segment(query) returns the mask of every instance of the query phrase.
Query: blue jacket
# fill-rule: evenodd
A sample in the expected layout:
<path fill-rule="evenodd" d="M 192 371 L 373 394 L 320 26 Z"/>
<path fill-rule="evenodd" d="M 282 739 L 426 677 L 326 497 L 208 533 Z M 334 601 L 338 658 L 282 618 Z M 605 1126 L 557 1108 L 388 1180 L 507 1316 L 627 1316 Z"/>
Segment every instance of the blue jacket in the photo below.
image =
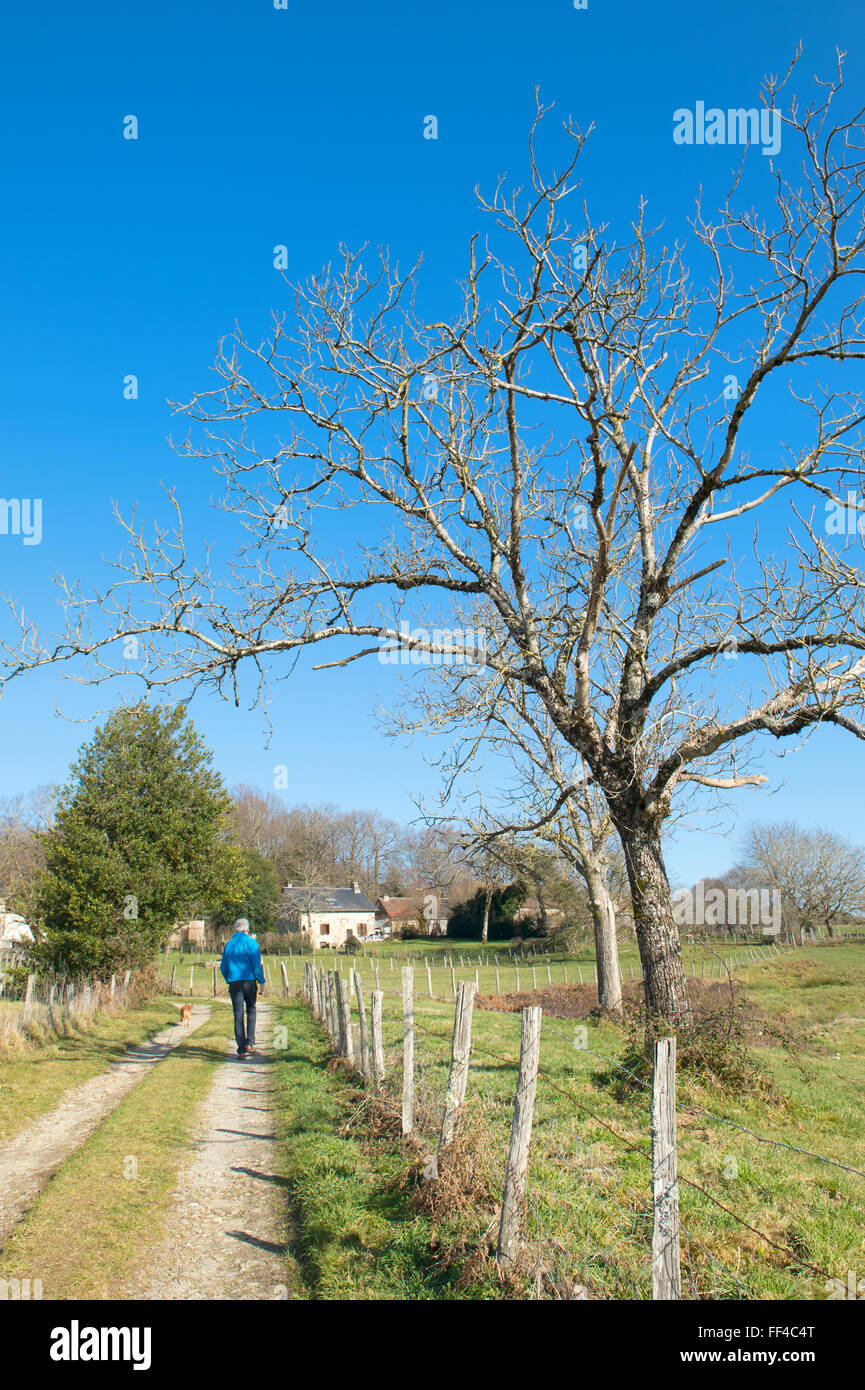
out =
<path fill-rule="evenodd" d="M 257 943 L 246 932 L 235 932 L 225 945 L 220 966 L 221 973 L 228 983 L 256 979 L 262 986 L 266 983 L 262 969 L 260 949 Z"/>

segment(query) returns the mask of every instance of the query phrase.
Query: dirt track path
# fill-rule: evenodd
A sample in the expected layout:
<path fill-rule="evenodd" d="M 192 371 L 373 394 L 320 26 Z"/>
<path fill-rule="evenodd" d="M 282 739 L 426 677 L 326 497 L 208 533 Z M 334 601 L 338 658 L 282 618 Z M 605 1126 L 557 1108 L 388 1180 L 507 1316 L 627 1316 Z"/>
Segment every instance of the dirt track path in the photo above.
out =
<path fill-rule="evenodd" d="M 60 1166 L 95 1130 L 102 1121 L 148 1072 L 210 1016 L 210 1008 L 194 1004 L 190 1026 L 175 1025 L 160 1032 L 147 1042 L 132 1048 L 104 1072 L 68 1090 L 54 1110 L 41 1117 L 0 1147 L 0 1247 Z"/>
<path fill-rule="evenodd" d="M 264 1004 L 258 1006 L 257 1046 L 264 1052 L 244 1060 L 236 1057 L 232 1040 L 228 1060 L 220 1066 L 198 1119 L 189 1156 L 180 1173 L 166 1218 L 165 1234 L 138 1275 L 118 1297 L 152 1300 L 272 1300 L 292 1297 L 285 1258 L 286 1214 L 277 1164 L 272 1108 L 273 1079 L 270 1012 Z"/>

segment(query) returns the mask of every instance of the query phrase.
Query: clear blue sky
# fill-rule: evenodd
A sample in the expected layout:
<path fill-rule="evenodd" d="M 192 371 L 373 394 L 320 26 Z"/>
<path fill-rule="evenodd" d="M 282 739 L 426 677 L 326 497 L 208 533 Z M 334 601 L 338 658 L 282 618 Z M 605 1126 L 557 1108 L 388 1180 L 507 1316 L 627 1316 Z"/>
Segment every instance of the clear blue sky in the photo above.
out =
<path fill-rule="evenodd" d="M 174 483 L 200 531 L 219 536 L 219 522 L 205 510 L 206 486 L 169 448 L 169 401 L 205 388 L 217 340 L 237 319 L 250 334 L 266 331 L 271 308 L 285 307 L 284 286 L 271 262 L 275 243 L 288 245 L 290 279 L 301 280 L 333 256 L 339 244 L 388 244 L 405 264 L 424 252 L 426 294 L 451 301 L 469 235 L 483 226 L 472 191 L 506 172 L 524 181 L 526 137 L 537 85 L 560 114 L 597 127 L 584 173 L 595 214 L 616 224 L 647 194 L 655 217 L 681 232 L 700 181 L 710 186 L 729 169 L 729 152 L 678 148 L 671 142 L 672 110 L 683 105 L 753 106 L 763 74 L 784 69 L 799 39 L 805 44 L 802 74 L 831 72 L 835 45 L 848 50 L 847 78 L 854 91 L 865 89 L 865 23 L 853 0 L 729 0 L 722 6 L 592 0 L 583 12 L 565 0 L 299 5 L 275 11 L 271 0 L 75 5 L 47 2 L 3 15 L 0 72 L 3 148 L 2 496 L 43 498 L 43 542 L 27 548 L 18 537 L 0 537 L 1 585 L 50 627 L 54 570 L 97 583 L 105 557 L 121 549 L 110 501 L 147 519 L 164 513 L 159 482 Z M 274 694 L 275 737 L 268 751 L 261 718 L 205 697 L 192 710 L 226 778 L 269 787 L 275 762 L 290 766 L 289 800 L 332 800 L 409 818 L 409 793 L 434 784 L 418 746 L 397 749 L 382 740 L 370 718 L 379 692 L 387 701 L 393 676 L 377 666 L 314 675 L 307 664 Z M 730 858 L 736 818 L 780 816 L 829 825 L 864 840 L 859 813 L 863 749 L 830 733 L 799 754 L 768 766 L 775 795 L 741 793 L 722 835 L 677 834 L 668 858 L 674 880 L 722 870 Z M 0 794 L 60 779 L 87 729 L 54 716 L 55 704 L 83 719 L 100 707 L 99 691 L 72 691 L 45 673 L 9 690 L 0 707 Z M 124 401 L 121 381 L 130 372 L 141 381 L 138 401 Z M 122 139 L 123 117 L 138 116 L 139 140 Z M 438 117 L 439 140 L 423 140 L 423 118 Z"/>

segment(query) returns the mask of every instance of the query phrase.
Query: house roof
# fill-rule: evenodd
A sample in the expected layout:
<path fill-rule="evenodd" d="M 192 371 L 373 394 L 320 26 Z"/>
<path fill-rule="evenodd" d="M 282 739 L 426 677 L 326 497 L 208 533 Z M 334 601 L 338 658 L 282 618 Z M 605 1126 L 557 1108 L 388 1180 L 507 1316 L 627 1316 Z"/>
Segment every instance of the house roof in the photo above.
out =
<path fill-rule="evenodd" d="M 316 913 L 328 911 L 351 912 L 367 915 L 375 914 L 375 907 L 369 898 L 362 892 L 354 892 L 352 888 L 304 885 L 283 886 L 281 893 L 281 905 L 305 912 L 311 911 Z"/>

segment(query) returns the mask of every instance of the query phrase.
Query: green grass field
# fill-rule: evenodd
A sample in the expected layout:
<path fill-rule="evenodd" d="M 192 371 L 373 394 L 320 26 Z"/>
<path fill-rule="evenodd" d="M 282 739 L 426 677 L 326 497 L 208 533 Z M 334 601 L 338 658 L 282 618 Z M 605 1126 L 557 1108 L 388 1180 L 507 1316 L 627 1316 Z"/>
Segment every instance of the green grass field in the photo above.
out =
<path fill-rule="evenodd" d="M 861 1104 L 865 1075 L 865 947 L 843 944 L 807 947 L 736 971 L 750 998 L 789 1037 L 751 1050 L 775 1086 L 776 1098 L 730 1097 L 679 1072 L 678 1125 L 684 1295 L 698 1298 L 823 1299 L 827 1276 L 842 1279 L 865 1264 L 865 1179 L 752 1135 L 816 1153 L 846 1166 L 865 1169 L 865 1120 Z M 587 1048 L 570 1019 L 544 1017 L 527 1220 L 535 1292 L 581 1284 L 593 1297 L 651 1298 L 650 1255 L 649 1093 L 637 1087 L 623 1099 L 600 1079 L 622 1055 L 623 1032 L 608 1022 L 587 1020 Z M 466 1130 L 482 1138 L 480 1162 L 489 1167 L 495 1192 L 501 1194 L 519 1050 L 519 1015 L 475 1009 Z M 418 1090 L 423 1117 L 419 1148 L 433 1152 L 449 1062 L 453 1006 L 449 998 L 427 998 L 423 948 L 404 952 L 415 961 Z M 397 973 L 380 961 L 389 1075 L 399 1085 L 402 1026 Z M 452 1244 L 463 1236 L 473 1248 L 489 1225 L 495 1204 L 461 1215 L 437 1239 Z M 434 970 L 434 992 L 450 979 L 450 971 Z M 481 990 L 490 989 L 491 967 L 480 969 Z M 360 961 L 361 977 L 369 981 L 372 963 Z M 532 987 L 521 966 L 522 988 Z M 474 978 L 468 965 L 457 977 Z M 414 1147 L 403 1165 L 418 1158 Z M 371 1136 L 372 1153 L 382 1143 Z"/>
<path fill-rule="evenodd" d="M 452 980 L 477 980 L 482 993 L 521 989 L 543 988 L 547 983 L 594 983 L 594 950 L 589 942 L 573 954 L 536 954 L 532 962 L 527 958 L 510 959 L 506 942 L 481 945 L 433 939 L 429 941 L 378 943 L 355 955 L 328 951 L 309 954 L 267 954 L 263 962 L 271 989 L 282 993 L 282 966 L 292 991 L 302 982 L 305 961 L 313 959 L 321 968 L 358 969 L 365 981 L 375 982 L 377 969 L 381 989 L 399 991 L 402 966 L 414 967 L 416 991 L 428 991 L 427 965 L 431 974 L 433 994 L 452 996 Z M 174 976 L 174 994 L 180 997 L 213 998 L 216 981 L 216 997 L 227 997 L 227 989 L 218 970 L 219 952 L 193 956 L 172 952 L 159 958 L 158 969 L 167 986 Z M 769 962 L 779 958 L 773 948 L 765 944 L 723 943 L 694 944 L 683 942 L 683 956 L 688 974 L 701 978 L 725 978 L 724 961 L 740 978 L 750 965 L 749 954 L 755 954 Z M 636 944 L 625 940 L 620 947 L 620 964 L 625 983 L 639 979 L 640 967 Z M 831 952 L 849 949 L 839 941 L 820 948 Z M 453 960 L 453 978 L 446 960 Z"/>
<path fill-rule="evenodd" d="M 454 1164 L 431 1176 L 450 1058 L 454 980 L 479 980 L 482 994 L 513 990 L 518 979 L 504 947 L 478 947 L 405 942 L 356 958 L 322 953 L 316 964 L 361 972 L 368 1002 L 377 977 L 383 992 L 388 1089 L 379 1099 L 332 1061 L 323 1030 L 297 996 L 305 962 L 298 956 L 266 959 L 278 1031 L 273 1100 L 293 1239 L 285 1279 L 298 1297 L 319 1300 L 561 1298 L 580 1285 L 591 1298 L 650 1299 L 651 1210 L 649 1100 L 646 1085 L 611 1086 L 627 1042 L 622 1027 L 601 1018 L 573 1019 L 544 1015 L 526 1219 L 526 1261 L 517 1275 L 503 1283 L 489 1255 L 502 1188 L 519 1054 L 520 1014 L 476 1007 L 467 1100 Z M 827 1282 L 865 1268 L 865 1179 L 836 1165 L 865 1170 L 865 945 L 844 942 L 807 946 L 780 956 L 763 948 L 753 963 L 742 945 L 711 950 L 686 943 L 683 954 L 690 975 L 721 969 L 719 956 L 736 961 L 734 972 L 754 1010 L 750 1051 L 773 1086 L 767 1098 L 756 1089 L 734 1097 L 680 1069 L 677 1101 L 684 1298 L 823 1300 Z M 220 996 L 212 1020 L 158 1066 L 62 1167 L 7 1245 L 0 1268 L 3 1278 L 42 1275 L 46 1297 L 109 1298 L 155 1240 L 195 1115 L 230 1034 L 230 1015 Z M 0 1073 L 0 1141 L 55 1104 L 65 1089 L 107 1067 L 128 1046 L 176 1019 L 176 1003 L 163 996 L 145 1008 L 98 1017 L 90 1029 L 11 1058 Z M 418 1125 L 410 1140 L 400 1137 L 398 1098 L 401 1081 L 401 965 L 414 965 Z M 588 947 L 582 956 L 535 960 L 537 987 L 594 980 Z M 176 991 L 204 996 L 212 992 L 211 956 L 177 970 Z M 518 963 L 520 989 L 533 988 L 531 963 Z M 626 946 L 621 956 L 626 984 L 637 955 Z M 137 1157 L 134 1181 L 124 1173 L 130 1154 Z M 169 978 L 177 956 L 160 960 Z"/>

